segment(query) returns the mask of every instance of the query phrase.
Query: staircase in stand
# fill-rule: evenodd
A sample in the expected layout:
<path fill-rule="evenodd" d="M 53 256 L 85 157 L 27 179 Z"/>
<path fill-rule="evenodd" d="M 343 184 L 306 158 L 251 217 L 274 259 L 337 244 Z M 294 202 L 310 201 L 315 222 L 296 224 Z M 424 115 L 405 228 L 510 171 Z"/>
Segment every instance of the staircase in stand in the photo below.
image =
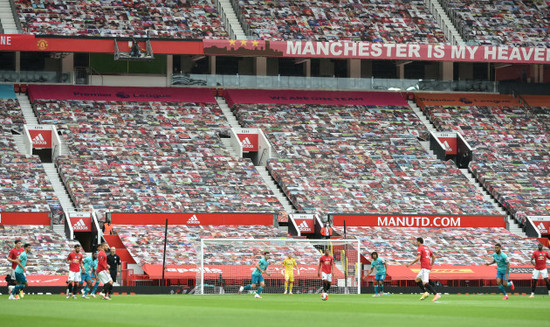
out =
<path fill-rule="evenodd" d="M 240 40 L 246 40 L 247 37 L 239 21 L 232 4 L 231 5 L 231 0 L 216 0 L 215 2 L 217 9 L 221 16 L 225 26 L 229 33 L 230 38 Z"/>
<path fill-rule="evenodd" d="M 14 19 L 12 10 L 10 0 L 0 0 L 0 23 L 4 33 L 9 34 L 13 34 L 17 32 L 17 26 Z"/>
<path fill-rule="evenodd" d="M 38 121 L 36 117 L 28 96 L 25 94 L 17 94 L 17 98 L 19 102 L 26 124 L 34 124 L 34 125 L 38 124 Z"/>
<path fill-rule="evenodd" d="M 62 182 L 58 172 L 54 164 L 52 163 L 43 163 L 44 168 L 47 175 L 54 190 L 55 195 L 57 196 L 60 202 L 62 208 L 64 212 L 76 211 L 74 206 L 68 194 L 64 184 Z"/>
<path fill-rule="evenodd" d="M 216 100 L 218 104 L 229 123 L 232 128 L 241 128 L 241 126 L 238 121 L 236 117 L 231 110 L 223 97 L 216 97 Z"/>
<path fill-rule="evenodd" d="M 269 173 L 265 166 L 255 166 L 267 186 L 271 189 L 279 201 L 283 206 L 284 210 L 289 213 L 296 213 L 297 211 L 292 205 L 288 198 L 286 196 L 280 189 Z"/>

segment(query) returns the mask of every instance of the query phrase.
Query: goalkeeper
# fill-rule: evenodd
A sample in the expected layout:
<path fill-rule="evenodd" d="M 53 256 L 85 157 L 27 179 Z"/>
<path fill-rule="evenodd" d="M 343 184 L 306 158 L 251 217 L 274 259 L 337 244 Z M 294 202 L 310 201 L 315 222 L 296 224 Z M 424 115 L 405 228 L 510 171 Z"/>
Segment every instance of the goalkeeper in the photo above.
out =
<path fill-rule="evenodd" d="M 282 262 L 282 264 L 285 270 L 284 273 L 285 282 L 284 287 L 284 294 L 293 294 L 292 292 L 294 280 L 294 268 L 296 268 L 299 276 L 300 272 L 297 266 L 297 264 L 291 253 L 289 253 L 287 258 Z"/>

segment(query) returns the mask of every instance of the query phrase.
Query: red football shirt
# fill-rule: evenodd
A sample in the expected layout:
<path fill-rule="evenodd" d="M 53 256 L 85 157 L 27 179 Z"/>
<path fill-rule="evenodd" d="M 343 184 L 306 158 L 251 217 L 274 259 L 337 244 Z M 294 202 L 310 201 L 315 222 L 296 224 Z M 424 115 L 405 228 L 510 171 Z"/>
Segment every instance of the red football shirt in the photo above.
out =
<path fill-rule="evenodd" d="M 420 255 L 420 260 L 421 268 L 424 269 L 431 269 L 431 257 L 433 252 L 430 249 L 423 245 L 422 245 L 418 247 L 417 251 L 417 255 Z"/>
<path fill-rule="evenodd" d="M 536 250 L 536 251 L 533 252 L 532 257 L 533 258 L 535 259 L 535 269 L 537 270 L 541 270 L 546 269 L 546 259 L 549 258 L 550 260 L 549 252 Z"/>
<path fill-rule="evenodd" d="M 80 253 L 70 252 L 67 258 L 67 260 L 71 262 L 69 262 L 69 270 L 72 272 L 80 272 L 81 263 L 83 259 L 83 255 Z"/>
<path fill-rule="evenodd" d="M 99 273 L 102 271 L 107 270 L 107 257 L 105 251 L 101 250 L 103 251 L 99 251 L 98 256 L 98 263 L 96 271 Z"/>
<path fill-rule="evenodd" d="M 23 247 L 21 247 L 18 249 L 14 247 L 14 248 L 10 250 L 8 258 L 14 260 L 18 259 L 20 254 L 24 251 Z M 17 263 L 12 263 L 12 269 L 14 269 L 18 266 Z"/>
<path fill-rule="evenodd" d="M 333 258 L 334 257 L 330 256 L 323 255 L 320 259 L 321 266 L 321 270 L 323 273 L 330 274 L 332 273 L 332 268 Z"/>

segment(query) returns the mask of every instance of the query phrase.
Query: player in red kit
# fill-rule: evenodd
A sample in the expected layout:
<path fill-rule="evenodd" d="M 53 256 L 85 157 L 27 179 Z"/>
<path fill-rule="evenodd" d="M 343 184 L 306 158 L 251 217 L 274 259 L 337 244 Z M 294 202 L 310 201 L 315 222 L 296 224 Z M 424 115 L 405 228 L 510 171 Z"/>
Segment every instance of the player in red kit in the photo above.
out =
<path fill-rule="evenodd" d="M 328 293 L 331 286 L 332 278 L 332 273 L 334 270 L 334 260 L 329 251 L 326 247 L 324 255 L 320 258 L 318 268 L 318 277 L 322 277 L 323 289 L 323 293 Z"/>
<path fill-rule="evenodd" d="M 550 295 L 550 283 L 548 277 L 546 262 L 547 259 L 550 259 L 550 257 L 547 251 L 543 251 L 543 247 L 542 243 L 538 243 L 538 250 L 534 251 L 531 258 L 531 263 L 535 266 L 533 270 L 532 279 L 532 292 L 529 298 L 533 298 L 535 293 L 536 285 L 538 281 L 539 277 L 542 277 L 546 283 L 547 288 L 548 292 L 548 295 Z"/>
<path fill-rule="evenodd" d="M 19 260 L 19 256 L 24 250 L 24 248 L 20 245 L 22 245 L 22 241 L 18 239 L 14 242 L 15 246 L 10 251 L 7 260 L 12 263 L 11 264 L 11 269 L 10 274 L 13 281 L 17 280 L 16 279 L 15 276 L 15 270 L 18 265 L 17 264 L 18 258 Z M 10 285 L 8 287 L 10 295 L 15 286 L 14 285 Z M 20 294 L 23 298 L 24 294 L 21 290 L 20 290 Z"/>
<path fill-rule="evenodd" d="M 110 296 L 112 291 L 113 283 L 109 270 L 109 266 L 107 263 L 107 256 L 104 250 L 108 247 L 106 243 L 103 243 L 98 246 L 98 262 L 96 272 L 100 282 L 104 284 L 103 287 L 103 291 L 99 294 L 106 300 L 111 300 Z"/>
<path fill-rule="evenodd" d="M 427 247 L 423 245 L 423 238 L 420 237 L 416 239 L 417 251 L 417 256 L 414 261 L 406 265 L 408 267 L 414 264 L 420 260 L 421 265 L 421 269 L 419 273 L 416 278 L 416 282 L 423 292 L 424 292 L 420 299 L 423 300 L 429 296 L 429 292 L 433 293 L 434 295 L 433 301 L 437 301 L 441 296 L 434 289 L 429 283 L 429 275 L 432 267 L 435 261 L 435 256 L 433 252 Z"/>
<path fill-rule="evenodd" d="M 81 279 L 81 269 L 84 270 L 82 262 L 83 256 L 81 252 L 80 254 L 81 246 L 78 244 L 74 246 L 74 251 L 69 254 L 66 260 L 69 265 L 68 285 L 67 286 L 66 297 L 67 299 L 72 295 L 76 300 L 77 289 Z"/>

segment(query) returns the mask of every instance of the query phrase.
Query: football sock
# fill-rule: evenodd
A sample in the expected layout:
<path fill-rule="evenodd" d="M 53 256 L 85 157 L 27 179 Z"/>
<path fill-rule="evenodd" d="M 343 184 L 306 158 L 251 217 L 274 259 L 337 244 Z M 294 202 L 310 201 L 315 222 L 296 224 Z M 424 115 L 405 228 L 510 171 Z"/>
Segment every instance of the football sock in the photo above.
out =
<path fill-rule="evenodd" d="M 284 286 L 284 287 L 285 292 L 288 288 L 288 283 L 289 282 L 285 281 Z"/>
<path fill-rule="evenodd" d="M 422 292 L 426 292 L 424 285 L 423 285 L 422 281 L 418 281 L 417 284 L 420 288 L 422 291 Z"/>
<path fill-rule="evenodd" d="M 24 285 L 23 284 L 19 284 L 15 286 L 12 292 L 12 295 L 14 295 L 18 294 L 20 290 L 24 288 Z"/>
<path fill-rule="evenodd" d="M 257 291 L 257 293 L 259 296 L 262 292 L 264 288 L 261 286 L 260 286 Z"/>
<path fill-rule="evenodd" d="M 74 295 L 78 294 L 78 285 L 74 285 L 73 288 L 72 292 L 73 292 Z"/>
<path fill-rule="evenodd" d="M 380 286 L 379 284 L 380 293 L 383 293 L 384 291 L 384 286 L 382 283 Z"/>
<path fill-rule="evenodd" d="M 550 282 L 547 278 L 545 281 L 546 281 L 546 285 L 548 290 L 550 291 Z"/>
<path fill-rule="evenodd" d="M 374 287 L 375 294 L 378 294 L 378 286 L 376 283 Z"/>
<path fill-rule="evenodd" d="M 70 284 L 67 286 L 67 294 L 68 296 L 71 292 L 72 293 L 73 286 Z"/>
<path fill-rule="evenodd" d="M 330 289 L 331 287 L 331 282 L 327 281 L 326 284 L 327 285 L 326 288 L 327 288 L 326 290 L 327 294 Z"/>
<path fill-rule="evenodd" d="M 507 295 L 505 288 L 501 283 L 498 287 L 505 296 Z"/>
<path fill-rule="evenodd" d="M 290 282 L 289 285 L 289 292 L 292 292 L 293 286 L 293 282 Z"/>
<path fill-rule="evenodd" d="M 244 286 L 243 290 L 248 290 L 252 289 L 252 287 L 249 283 L 249 285 Z"/>
<path fill-rule="evenodd" d="M 85 295 L 89 294 L 91 290 L 90 289 L 87 285 L 84 289 L 84 293 Z"/>
<path fill-rule="evenodd" d="M 98 281 L 97 280 L 92 289 L 92 290 L 91 294 L 95 294 L 99 286 L 100 282 Z"/>
<path fill-rule="evenodd" d="M 537 280 L 532 280 L 532 293 L 534 293 L 536 288 Z M 547 285 L 548 287 L 548 284 Z"/>
<path fill-rule="evenodd" d="M 436 294 L 438 293 L 434 290 L 434 289 L 431 284 L 427 283 L 429 284 L 424 285 L 427 290 L 431 293 L 435 295 Z"/>

